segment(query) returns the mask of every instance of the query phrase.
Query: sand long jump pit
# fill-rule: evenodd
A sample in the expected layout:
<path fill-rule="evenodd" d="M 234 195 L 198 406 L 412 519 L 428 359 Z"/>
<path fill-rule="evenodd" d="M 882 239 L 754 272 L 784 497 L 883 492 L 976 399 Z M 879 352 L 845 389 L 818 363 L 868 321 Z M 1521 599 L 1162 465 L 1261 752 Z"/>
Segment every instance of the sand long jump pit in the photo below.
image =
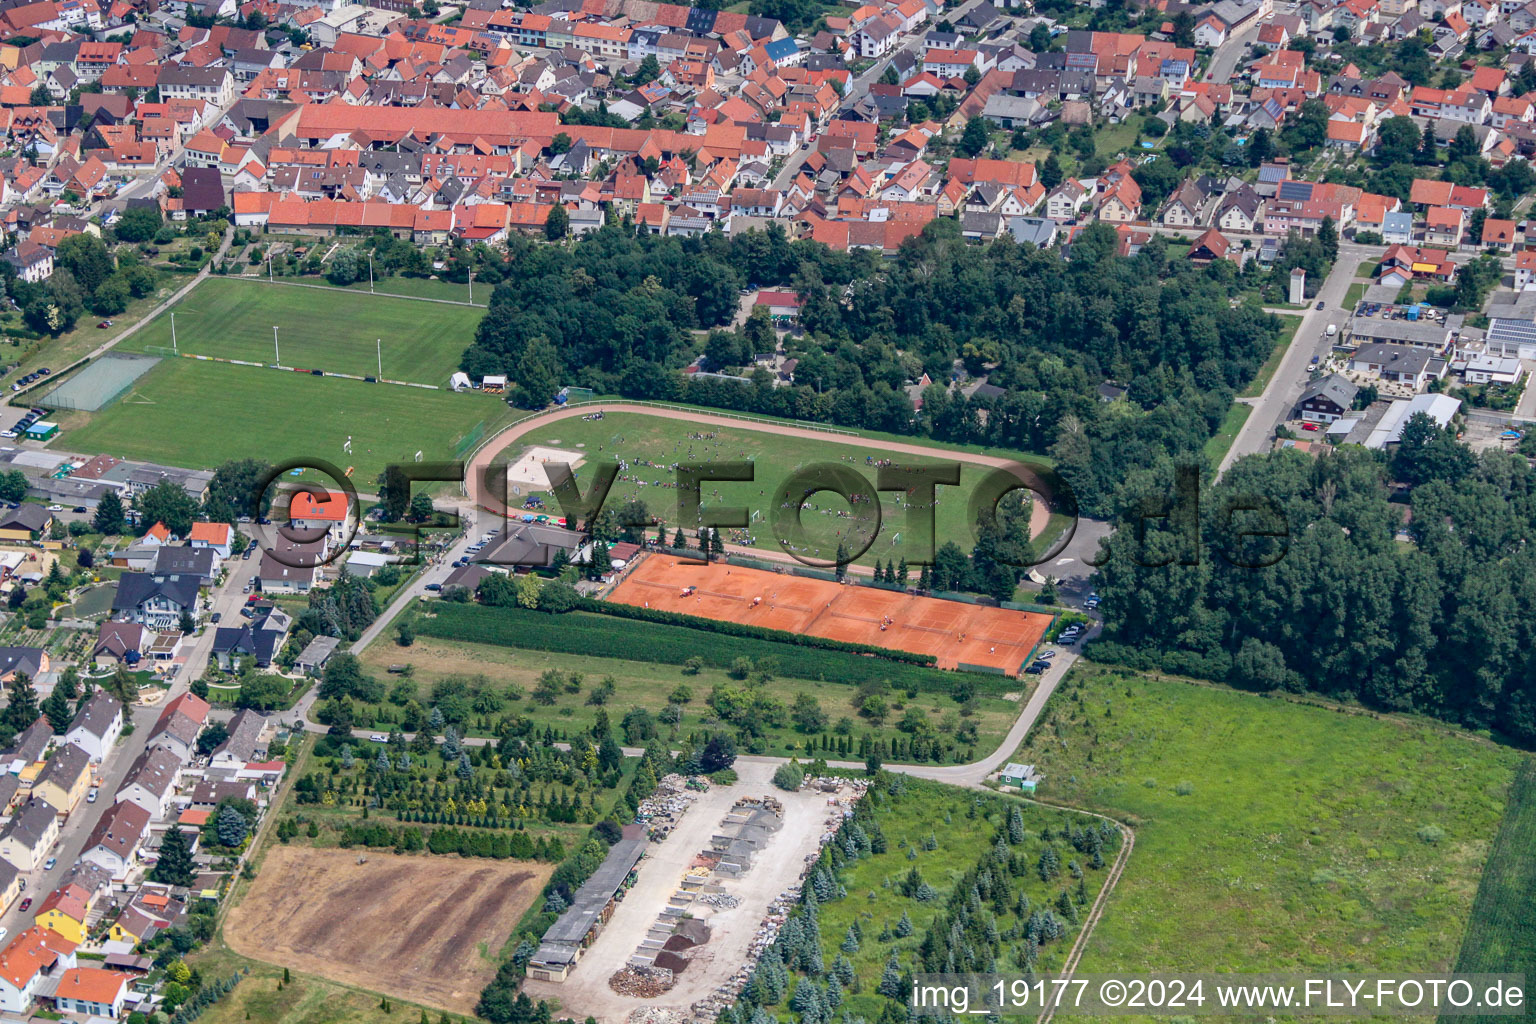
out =
<path fill-rule="evenodd" d="M 650 553 L 628 572 L 609 598 L 628 604 L 934 656 L 940 668 L 978 667 L 1018 675 L 1053 620 L 1049 615 L 978 605 L 716 563 L 706 564 L 665 554 Z"/>
<path fill-rule="evenodd" d="M 495 955 L 554 870 L 549 864 L 365 852 L 345 850 L 276 846 L 270 850 L 248 893 L 231 911 L 224 928 L 225 940 L 239 954 L 340 982 L 460 1013 L 471 1013 L 481 990 L 496 972 Z"/>
<path fill-rule="evenodd" d="M 546 490 L 550 488 L 550 480 L 544 468 L 544 463 L 568 463 L 573 473 L 584 459 L 584 453 L 576 450 L 566 450 L 542 446 L 534 446 L 525 451 L 514 461 L 507 465 L 507 482 L 511 485 L 536 490 Z"/>

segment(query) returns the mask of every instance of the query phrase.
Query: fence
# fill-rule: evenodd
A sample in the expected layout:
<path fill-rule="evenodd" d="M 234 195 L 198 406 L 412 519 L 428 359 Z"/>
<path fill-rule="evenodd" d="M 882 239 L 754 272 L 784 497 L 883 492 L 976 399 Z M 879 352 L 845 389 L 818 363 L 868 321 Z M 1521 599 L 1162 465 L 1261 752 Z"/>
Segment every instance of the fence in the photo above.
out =
<path fill-rule="evenodd" d="M 111 353 L 98 360 L 38 400 L 41 405 L 60 410 L 97 411 L 114 401 L 160 361 L 158 357 Z"/>

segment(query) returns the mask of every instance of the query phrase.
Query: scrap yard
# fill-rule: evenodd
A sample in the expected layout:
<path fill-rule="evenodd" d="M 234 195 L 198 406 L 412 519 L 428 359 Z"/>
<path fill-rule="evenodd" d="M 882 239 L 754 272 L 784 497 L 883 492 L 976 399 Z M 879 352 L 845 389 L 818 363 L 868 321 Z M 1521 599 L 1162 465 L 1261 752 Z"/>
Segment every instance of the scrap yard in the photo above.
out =
<path fill-rule="evenodd" d="M 680 776 L 668 776 L 640 811 L 648 838 L 628 888 L 609 909 L 605 924 L 561 980 L 531 976 L 526 985 L 531 996 L 558 999 L 564 1011 L 578 1017 L 591 1015 L 604 1024 L 683 1024 L 713 1021 L 720 1007 L 734 998 L 760 956 L 773 939 L 819 850 L 864 791 L 863 780 L 837 780 L 787 793 L 772 788 L 770 766 L 738 763 L 738 783 L 691 790 Z M 629 826 L 626 839 L 638 834 L 638 826 Z"/>

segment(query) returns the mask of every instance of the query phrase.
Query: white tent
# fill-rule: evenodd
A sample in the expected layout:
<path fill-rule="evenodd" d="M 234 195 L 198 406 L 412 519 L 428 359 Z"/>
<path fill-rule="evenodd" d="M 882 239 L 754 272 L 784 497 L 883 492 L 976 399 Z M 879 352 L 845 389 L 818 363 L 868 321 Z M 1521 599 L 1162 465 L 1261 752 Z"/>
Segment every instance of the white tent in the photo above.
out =
<path fill-rule="evenodd" d="M 451 375 L 450 382 L 450 386 L 453 391 L 460 391 L 471 387 L 471 381 L 468 375 L 461 371 L 456 371 Z"/>

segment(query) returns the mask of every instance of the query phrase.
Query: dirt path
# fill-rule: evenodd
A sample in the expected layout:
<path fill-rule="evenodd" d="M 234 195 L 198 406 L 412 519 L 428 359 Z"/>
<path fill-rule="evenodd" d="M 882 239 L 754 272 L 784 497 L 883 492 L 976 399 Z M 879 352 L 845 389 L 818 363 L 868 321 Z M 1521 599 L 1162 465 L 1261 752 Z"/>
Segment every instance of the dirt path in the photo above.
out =
<path fill-rule="evenodd" d="M 819 441 L 829 441 L 854 447 L 877 450 L 884 454 L 898 453 L 930 457 L 948 455 L 961 462 L 993 468 L 1014 469 L 1018 461 L 998 456 L 953 451 L 925 445 L 839 434 L 781 423 L 745 419 L 690 410 L 617 401 L 586 403 L 554 409 L 518 422 L 485 441 L 471 456 L 464 479 L 472 487 L 499 454 L 523 436 L 565 419 L 597 412 L 632 413 L 685 422 L 691 425 L 703 424 Z M 1049 526 L 1050 510 L 1042 500 L 1035 500 L 1031 512 L 1031 534 L 1038 537 Z M 499 516 L 507 511 L 482 502 L 483 495 L 471 495 L 481 507 Z M 740 547 L 733 549 L 756 555 L 776 553 L 770 549 Z M 778 560 L 792 561 L 787 555 L 777 551 Z"/>

